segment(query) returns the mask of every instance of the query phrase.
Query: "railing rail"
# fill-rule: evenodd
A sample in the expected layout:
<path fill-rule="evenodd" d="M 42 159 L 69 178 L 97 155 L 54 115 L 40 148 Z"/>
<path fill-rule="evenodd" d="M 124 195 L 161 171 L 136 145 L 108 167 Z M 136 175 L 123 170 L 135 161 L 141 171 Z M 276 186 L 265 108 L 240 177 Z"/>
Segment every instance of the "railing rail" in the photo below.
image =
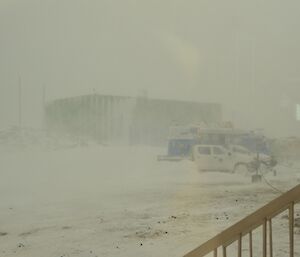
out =
<path fill-rule="evenodd" d="M 289 209 L 289 233 L 290 257 L 294 257 L 294 205 L 300 201 L 300 184 L 289 191 L 285 193 L 248 216 L 222 232 L 187 254 L 183 257 L 202 257 L 213 252 L 215 257 L 218 255 L 218 248 L 222 246 L 223 252 L 223 257 L 226 257 L 226 248 L 233 243 L 237 241 L 238 243 L 238 257 L 242 257 L 242 240 L 245 235 L 249 235 L 249 256 L 253 257 L 252 231 L 261 226 L 263 231 L 263 257 L 267 257 L 267 238 L 269 234 L 269 246 L 270 256 L 273 256 L 272 227 L 272 218 Z"/>

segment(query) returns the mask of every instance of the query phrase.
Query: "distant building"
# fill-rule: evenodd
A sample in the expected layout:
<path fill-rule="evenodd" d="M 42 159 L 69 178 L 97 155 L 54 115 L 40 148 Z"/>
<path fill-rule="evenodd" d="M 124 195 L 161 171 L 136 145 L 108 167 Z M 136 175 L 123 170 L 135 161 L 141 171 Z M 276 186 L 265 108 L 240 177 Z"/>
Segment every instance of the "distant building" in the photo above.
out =
<path fill-rule="evenodd" d="M 47 129 L 53 132 L 66 134 L 81 138 L 92 139 L 102 143 L 111 142 L 125 142 L 133 144 L 142 144 L 159 145 L 166 142 L 168 135 L 168 130 L 170 126 L 175 125 L 199 123 L 214 123 L 222 121 L 222 112 L 220 104 L 210 103 L 201 103 L 184 101 L 152 99 L 145 97 L 130 97 L 103 95 L 95 94 L 56 100 L 47 104 L 45 110 Z"/>

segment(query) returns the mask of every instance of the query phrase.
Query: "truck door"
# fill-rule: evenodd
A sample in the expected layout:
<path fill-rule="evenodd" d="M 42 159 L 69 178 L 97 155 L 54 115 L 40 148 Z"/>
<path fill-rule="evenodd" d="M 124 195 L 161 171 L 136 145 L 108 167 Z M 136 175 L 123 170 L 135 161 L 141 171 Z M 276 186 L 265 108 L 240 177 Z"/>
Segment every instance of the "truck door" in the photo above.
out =
<path fill-rule="evenodd" d="M 222 147 L 218 146 L 214 146 L 213 149 L 213 153 L 214 165 L 216 168 L 216 170 L 230 170 L 232 167 L 231 162 L 231 157 L 226 150 Z"/>
<path fill-rule="evenodd" d="M 215 162 L 213 158 L 211 146 L 198 146 L 196 147 L 195 148 L 194 155 L 198 170 L 206 171 L 204 170 L 215 170 Z"/>

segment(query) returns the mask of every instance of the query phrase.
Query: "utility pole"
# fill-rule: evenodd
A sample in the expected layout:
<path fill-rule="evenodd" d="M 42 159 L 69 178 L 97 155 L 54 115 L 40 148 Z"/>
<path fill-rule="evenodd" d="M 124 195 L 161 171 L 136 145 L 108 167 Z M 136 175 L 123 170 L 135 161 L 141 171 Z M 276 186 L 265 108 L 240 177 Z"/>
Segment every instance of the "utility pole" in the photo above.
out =
<path fill-rule="evenodd" d="M 254 91 L 254 88 L 256 80 L 256 73 L 255 75 L 256 69 L 255 65 L 256 59 L 256 53 L 255 49 L 256 51 L 255 42 L 253 38 L 251 41 L 251 86 Z"/>
<path fill-rule="evenodd" d="M 21 129 L 22 125 L 22 89 L 21 78 L 19 75 L 18 82 L 18 121 L 19 129 Z"/>
<path fill-rule="evenodd" d="M 46 127 L 46 88 L 44 84 L 42 87 L 42 122 L 41 126 L 42 124 L 42 129 L 45 129 Z"/>
<path fill-rule="evenodd" d="M 45 85 L 43 85 L 42 92 L 42 100 L 43 108 L 45 108 L 46 104 L 46 89 Z"/>
<path fill-rule="evenodd" d="M 239 75 L 240 71 L 240 66 L 239 68 L 240 64 L 240 38 L 238 33 L 236 33 L 235 44 L 236 59 L 235 60 L 235 90 L 239 90 L 240 74 Z"/>

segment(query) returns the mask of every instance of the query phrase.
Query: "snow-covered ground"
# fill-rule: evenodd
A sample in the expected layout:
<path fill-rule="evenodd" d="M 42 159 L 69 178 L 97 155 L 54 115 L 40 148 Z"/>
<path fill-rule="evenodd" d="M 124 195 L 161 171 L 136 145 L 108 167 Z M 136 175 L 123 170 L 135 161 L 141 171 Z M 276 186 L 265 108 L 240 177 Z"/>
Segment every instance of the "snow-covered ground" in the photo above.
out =
<path fill-rule="evenodd" d="M 0 256 L 7 257 L 69 257 L 73 256 L 88 257 L 124 257 L 181 256 L 277 196 L 279 195 L 265 183 L 252 184 L 248 176 L 220 173 L 198 173 L 191 161 L 171 162 L 157 162 L 156 155 L 163 154 L 164 149 L 139 146 L 98 146 L 92 146 L 46 151 L 36 149 L 17 151 L 0 150 Z M 265 177 L 280 190 L 285 191 L 296 185 L 299 172 L 296 168 L 278 167 L 278 175 L 269 174 Z M 287 240 L 281 235 L 277 245 L 281 247 L 276 256 L 282 256 L 283 246 L 287 249 Z M 288 222 L 281 216 L 275 222 L 282 233 L 286 227 L 282 225 Z M 296 233 L 296 241 L 300 239 L 300 235 Z"/>

